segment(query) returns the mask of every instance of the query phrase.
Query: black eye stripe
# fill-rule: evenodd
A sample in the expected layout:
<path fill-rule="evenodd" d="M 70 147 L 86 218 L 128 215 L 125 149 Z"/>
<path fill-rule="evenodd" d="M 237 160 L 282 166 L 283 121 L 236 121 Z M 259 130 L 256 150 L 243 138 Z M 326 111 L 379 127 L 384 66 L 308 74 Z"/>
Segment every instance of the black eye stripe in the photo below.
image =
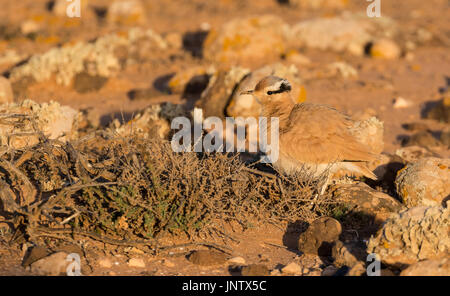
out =
<path fill-rule="evenodd" d="M 278 93 L 282 93 L 286 91 L 291 91 L 291 86 L 288 84 L 283 83 L 280 85 L 280 89 L 275 91 L 269 91 L 268 90 L 267 95 L 277 94 Z"/>

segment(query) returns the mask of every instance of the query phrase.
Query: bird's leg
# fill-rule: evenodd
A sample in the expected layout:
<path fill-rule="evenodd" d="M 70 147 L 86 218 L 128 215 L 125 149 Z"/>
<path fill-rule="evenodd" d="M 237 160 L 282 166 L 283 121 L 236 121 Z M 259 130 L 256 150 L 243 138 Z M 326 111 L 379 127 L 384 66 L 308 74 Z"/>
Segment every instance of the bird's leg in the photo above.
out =
<path fill-rule="evenodd" d="M 326 178 L 321 182 L 319 182 L 319 192 L 315 194 L 315 195 L 311 203 L 311 205 L 310 209 L 312 210 L 314 207 L 315 203 L 320 196 L 323 196 L 329 184 L 330 180 L 330 173 L 326 173 Z"/>
<path fill-rule="evenodd" d="M 326 174 L 326 177 L 323 182 L 320 183 L 322 183 L 320 187 L 320 191 L 319 192 L 320 196 L 324 195 L 325 192 L 330 182 L 330 175 L 331 175 L 328 171 Z"/>

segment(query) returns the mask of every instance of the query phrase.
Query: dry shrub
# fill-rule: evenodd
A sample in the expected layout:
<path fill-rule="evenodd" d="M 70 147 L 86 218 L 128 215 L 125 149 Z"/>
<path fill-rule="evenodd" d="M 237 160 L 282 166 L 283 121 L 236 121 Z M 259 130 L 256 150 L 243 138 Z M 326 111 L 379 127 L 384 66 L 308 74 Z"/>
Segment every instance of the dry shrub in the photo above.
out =
<path fill-rule="evenodd" d="M 18 230 L 21 225 L 29 238 L 51 233 L 75 233 L 106 238 L 103 242 L 118 243 L 117 239 L 130 240 L 154 238 L 163 233 L 185 233 L 190 235 L 218 233 L 223 232 L 223 223 L 236 222 L 245 228 L 257 222 L 278 224 L 282 221 L 294 222 L 298 220 L 309 221 L 321 215 L 329 215 L 334 205 L 328 195 L 317 197 L 317 181 L 303 174 L 287 177 L 272 175 L 247 166 L 239 160 L 239 155 L 215 153 L 173 153 L 169 141 L 144 139 L 134 136 L 124 138 L 105 131 L 101 131 L 89 135 L 79 140 L 66 143 L 41 138 L 39 144 L 25 149 L 5 151 L 0 159 L 0 178 L 4 181 L 0 193 L 0 213 L 8 216 Z M 22 200 L 16 198 L 18 192 Z"/>

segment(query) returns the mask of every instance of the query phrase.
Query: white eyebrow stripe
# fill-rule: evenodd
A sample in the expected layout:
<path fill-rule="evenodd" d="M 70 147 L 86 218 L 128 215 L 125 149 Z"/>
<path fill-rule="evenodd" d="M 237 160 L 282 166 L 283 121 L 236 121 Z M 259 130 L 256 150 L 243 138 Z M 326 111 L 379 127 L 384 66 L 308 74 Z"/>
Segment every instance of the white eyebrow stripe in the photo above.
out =
<path fill-rule="evenodd" d="M 284 84 L 289 85 L 287 86 L 291 87 L 290 83 L 286 80 L 285 79 L 281 80 L 277 82 L 272 85 L 267 87 L 267 90 L 270 91 L 279 91 L 281 89 L 281 85 Z"/>

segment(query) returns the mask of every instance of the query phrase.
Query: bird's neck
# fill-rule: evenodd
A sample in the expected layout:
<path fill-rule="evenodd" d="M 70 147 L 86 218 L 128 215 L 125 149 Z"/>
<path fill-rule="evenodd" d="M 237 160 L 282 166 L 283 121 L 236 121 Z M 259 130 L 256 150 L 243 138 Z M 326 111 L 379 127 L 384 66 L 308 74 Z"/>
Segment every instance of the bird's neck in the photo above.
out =
<path fill-rule="evenodd" d="M 261 116 L 267 118 L 269 126 L 271 121 L 271 117 L 279 117 L 279 127 L 281 131 L 287 124 L 289 116 L 292 110 L 295 105 L 289 98 L 285 100 L 279 100 L 279 101 L 262 104 L 262 111 Z"/>

